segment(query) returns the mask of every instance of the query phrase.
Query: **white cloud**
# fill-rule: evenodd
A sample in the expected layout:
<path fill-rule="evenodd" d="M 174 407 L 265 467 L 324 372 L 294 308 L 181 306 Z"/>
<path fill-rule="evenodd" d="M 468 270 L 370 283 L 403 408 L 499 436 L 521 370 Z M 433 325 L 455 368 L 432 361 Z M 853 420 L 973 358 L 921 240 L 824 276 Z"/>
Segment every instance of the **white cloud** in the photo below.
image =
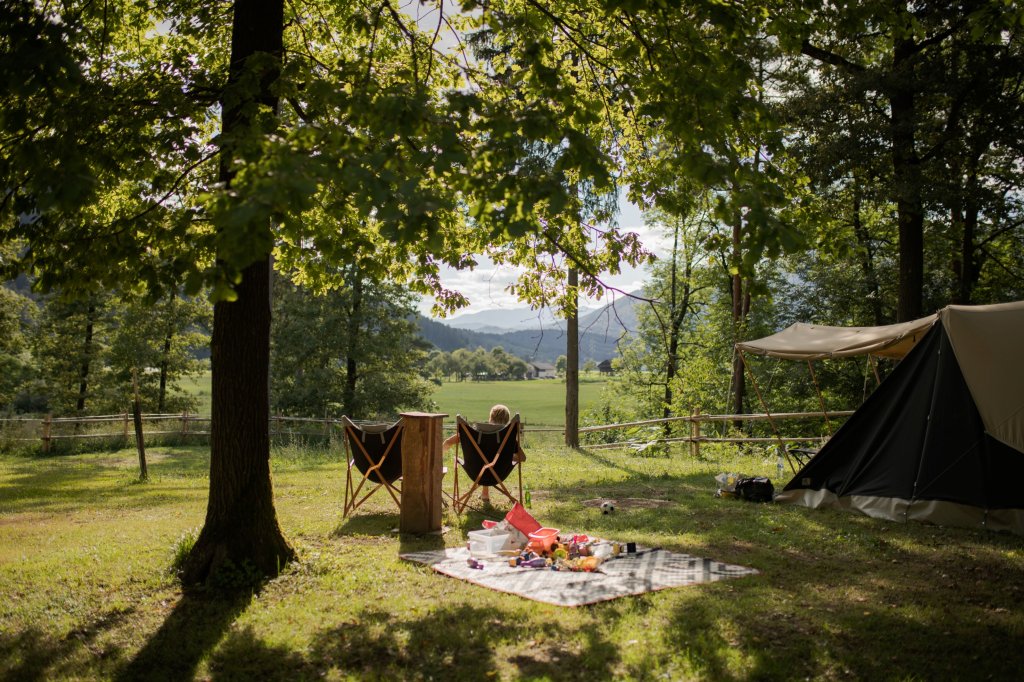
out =
<path fill-rule="evenodd" d="M 441 277 L 444 286 L 462 293 L 470 300 L 470 306 L 459 311 L 455 316 L 494 309 L 511 309 L 524 307 L 523 303 L 510 294 L 506 289 L 523 270 L 504 265 L 497 265 L 488 259 L 480 257 L 478 266 L 473 270 L 460 271 L 448 268 L 442 270 Z M 650 228 L 644 224 L 642 211 L 623 197 L 620 201 L 618 222 L 620 230 L 636 232 L 645 247 L 659 256 L 667 252 L 670 245 L 660 230 Z M 641 288 L 646 280 L 646 267 L 637 268 L 625 265 L 620 274 L 603 276 L 602 280 L 608 285 L 625 292 L 632 292 Z M 432 298 L 423 298 L 417 307 L 421 313 L 427 316 L 431 314 Z M 609 303 L 612 296 L 618 296 L 611 291 L 603 301 L 588 301 L 589 305 Z"/>

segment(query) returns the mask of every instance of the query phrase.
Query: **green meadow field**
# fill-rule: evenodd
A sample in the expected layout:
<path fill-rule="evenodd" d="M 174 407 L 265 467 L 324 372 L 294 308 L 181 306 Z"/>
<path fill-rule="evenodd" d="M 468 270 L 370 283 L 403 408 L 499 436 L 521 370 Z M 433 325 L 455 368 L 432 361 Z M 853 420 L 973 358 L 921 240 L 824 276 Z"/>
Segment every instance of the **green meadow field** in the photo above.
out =
<path fill-rule="evenodd" d="M 565 382 L 560 379 L 541 379 L 529 381 L 480 381 L 446 382 L 439 386 L 433 395 L 439 411 L 454 417 L 459 414 L 472 421 L 485 421 L 493 404 L 502 403 L 509 407 L 513 414 L 518 412 L 526 425 L 563 427 L 565 412 Z M 608 379 L 593 376 L 580 379 L 580 409 L 582 413 L 597 403 Z"/>
<path fill-rule="evenodd" d="M 485 420 L 492 405 L 502 403 L 508 406 L 513 413 L 519 412 L 526 425 L 559 427 L 564 426 L 565 382 L 559 378 L 527 381 L 479 381 L 445 382 L 438 386 L 432 397 L 439 412 L 450 414 L 452 422 L 458 413 L 473 421 Z M 210 372 L 201 375 L 183 380 L 180 386 L 185 392 L 196 396 L 199 401 L 197 412 L 202 415 L 210 415 Z M 580 407 L 581 413 L 597 404 L 609 379 L 595 374 L 580 377 Z"/>

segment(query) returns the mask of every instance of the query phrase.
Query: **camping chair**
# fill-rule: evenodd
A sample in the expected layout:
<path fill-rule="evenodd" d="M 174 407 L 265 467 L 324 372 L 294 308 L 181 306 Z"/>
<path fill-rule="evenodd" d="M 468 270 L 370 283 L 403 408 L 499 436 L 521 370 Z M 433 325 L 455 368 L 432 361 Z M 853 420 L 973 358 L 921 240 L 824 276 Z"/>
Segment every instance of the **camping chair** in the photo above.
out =
<path fill-rule="evenodd" d="M 507 424 L 493 424 L 489 423 L 471 424 L 458 415 L 456 422 L 459 448 L 455 456 L 455 476 L 453 500 L 453 509 L 460 514 L 465 509 L 474 491 L 481 486 L 490 486 L 513 502 L 522 502 L 522 479 L 520 438 L 521 426 L 520 418 L 517 413 Z M 514 469 L 518 471 L 518 496 L 513 496 L 506 486 L 505 481 Z M 468 490 L 460 494 L 459 475 L 460 467 L 471 482 Z"/>
<path fill-rule="evenodd" d="M 401 439 L 404 424 L 400 421 L 393 424 L 383 423 L 357 425 L 347 417 L 342 417 L 347 465 L 343 517 L 346 517 L 379 490 L 384 489 L 401 509 L 401 491 L 397 483 L 402 475 Z M 359 476 L 353 477 L 353 468 Z M 359 483 L 353 482 L 356 477 Z"/>
<path fill-rule="evenodd" d="M 812 448 L 790 448 L 788 451 L 789 455 L 797 462 L 800 468 L 806 466 L 809 461 L 818 453 L 818 449 Z"/>

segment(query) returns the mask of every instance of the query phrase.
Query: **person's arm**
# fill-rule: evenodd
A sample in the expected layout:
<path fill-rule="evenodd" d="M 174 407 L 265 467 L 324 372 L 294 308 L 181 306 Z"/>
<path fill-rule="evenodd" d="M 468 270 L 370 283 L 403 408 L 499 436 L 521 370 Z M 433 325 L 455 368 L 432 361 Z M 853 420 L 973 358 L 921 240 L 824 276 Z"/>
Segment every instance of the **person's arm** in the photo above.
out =
<path fill-rule="evenodd" d="M 456 433 L 444 440 L 442 444 L 443 450 L 446 451 L 458 442 L 458 431 Z"/>

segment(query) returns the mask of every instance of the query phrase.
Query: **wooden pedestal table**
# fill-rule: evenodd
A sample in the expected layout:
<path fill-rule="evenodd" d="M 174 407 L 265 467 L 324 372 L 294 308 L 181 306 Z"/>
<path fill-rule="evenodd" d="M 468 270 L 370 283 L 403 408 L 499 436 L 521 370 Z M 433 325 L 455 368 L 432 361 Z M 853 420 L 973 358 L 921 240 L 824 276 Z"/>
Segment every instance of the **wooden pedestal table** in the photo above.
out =
<path fill-rule="evenodd" d="M 402 441 L 402 487 L 399 532 L 415 534 L 440 533 L 442 529 L 442 436 L 443 420 L 448 414 L 409 412 L 401 414 L 404 423 Z"/>

